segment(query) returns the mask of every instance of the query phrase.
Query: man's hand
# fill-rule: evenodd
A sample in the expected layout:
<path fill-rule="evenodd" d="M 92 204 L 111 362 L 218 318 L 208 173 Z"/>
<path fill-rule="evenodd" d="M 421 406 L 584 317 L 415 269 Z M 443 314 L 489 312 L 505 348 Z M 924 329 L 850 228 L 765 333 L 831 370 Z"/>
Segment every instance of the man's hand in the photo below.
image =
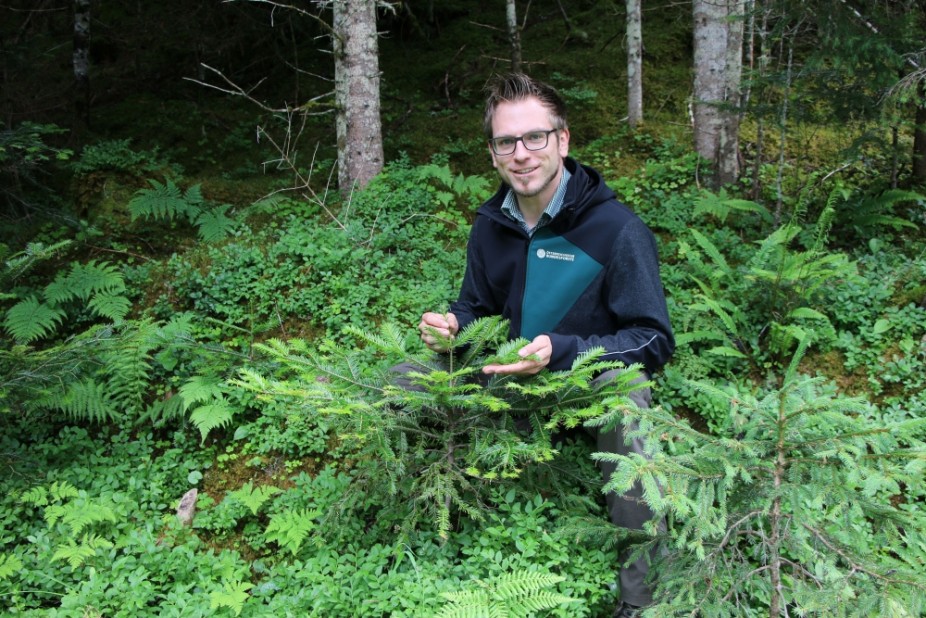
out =
<path fill-rule="evenodd" d="M 546 335 L 539 335 L 530 343 L 518 351 L 519 356 L 525 359 L 519 362 L 505 365 L 487 365 L 482 370 L 484 374 L 494 374 L 505 375 L 509 374 L 526 375 L 534 375 L 540 371 L 549 364 L 553 352 L 551 339 Z"/>
<path fill-rule="evenodd" d="M 438 352 L 446 352 L 450 348 L 447 344 L 446 339 L 452 338 L 458 331 L 459 327 L 457 319 L 453 313 L 448 313 L 444 315 L 432 312 L 424 313 L 418 326 L 418 329 L 422 340 L 429 349 Z"/>

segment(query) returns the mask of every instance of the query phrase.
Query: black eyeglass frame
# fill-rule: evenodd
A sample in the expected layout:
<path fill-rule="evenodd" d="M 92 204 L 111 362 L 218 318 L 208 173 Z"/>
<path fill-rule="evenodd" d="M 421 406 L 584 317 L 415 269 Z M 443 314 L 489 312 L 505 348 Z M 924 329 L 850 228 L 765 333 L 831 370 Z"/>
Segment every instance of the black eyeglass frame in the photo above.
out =
<path fill-rule="evenodd" d="M 498 156 L 508 156 L 514 153 L 517 149 L 517 143 L 521 142 L 527 151 L 537 151 L 542 150 L 549 145 L 549 137 L 551 133 L 561 130 L 557 128 L 547 130 L 542 130 L 530 131 L 517 137 L 509 136 L 503 136 L 489 139 L 488 142 L 493 152 Z M 543 133 L 546 138 L 542 146 L 534 148 L 530 147 L 524 140 L 525 136 L 533 135 Z M 513 140 L 513 145 L 510 151 L 506 152 L 499 152 L 497 140 Z"/>

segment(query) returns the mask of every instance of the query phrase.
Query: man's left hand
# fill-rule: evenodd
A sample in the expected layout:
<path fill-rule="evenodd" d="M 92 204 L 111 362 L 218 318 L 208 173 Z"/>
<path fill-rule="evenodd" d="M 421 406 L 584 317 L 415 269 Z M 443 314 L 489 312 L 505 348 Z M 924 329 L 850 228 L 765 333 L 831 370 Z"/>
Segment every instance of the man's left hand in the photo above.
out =
<path fill-rule="evenodd" d="M 513 375 L 534 375 L 540 371 L 549 364 L 553 352 L 551 339 L 546 335 L 539 335 L 532 342 L 520 349 L 517 354 L 525 360 L 516 363 L 501 365 L 496 364 L 485 366 L 482 370 L 484 374 Z"/>

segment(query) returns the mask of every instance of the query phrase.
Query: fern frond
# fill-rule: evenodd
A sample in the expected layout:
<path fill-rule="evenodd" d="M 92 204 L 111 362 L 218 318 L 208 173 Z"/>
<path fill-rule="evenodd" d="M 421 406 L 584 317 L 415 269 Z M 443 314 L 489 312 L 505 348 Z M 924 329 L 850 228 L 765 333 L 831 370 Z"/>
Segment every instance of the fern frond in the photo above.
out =
<path fill-rule="evenodd" d="M 54 281 L 45 287 L 44 294 L 47 301 L 53 304 L 57 304 L 77 299 L 87 302 L 96 294 L 104 294 L 112 296 L 120 295 L 125 292 L 125 283 L 122 273 L 116 265 L 103 262 L 91 261 L 85 264 L 72 263 L 69 270 L 58 275 Z"/>
<path fill-rule="evenodd" d="M 23 566 L 22 562 L 18 556 L 14 555 L 0 554 L 0 580 L 6 579 L 20 570 Z"/>
<path fill-rule="evenodd" d="M 283 490 L 273 486 L 260 486 L 255 489 L 250 481 L 239 489 L 229 493 L 230 497 L 244 505 L 251 511 L 253 515 L 257 515 L 260 508 L 269 498 Z"/>
<path fill-rule="evenodd" d="M 4 321 L 4 327 L 9 334 L 22 343 L 28 343 L 52 333 L 61 324 L 65 317 L 65 312 L 59 308 L 38 301 L 33 295 L 22 300 L 7 311 Z"/>
<path fill-rule="evenodd" d="M 198 234 L 201 240 L 205 242 L 214 242 L 223 239 L 233 230 L 236 223 L 234 219 L 230 218 L 225 214 L 232 205 L 225 204 L 206 210 L 201 211 L 195 218 L 194 223 L 198 229 Z"/>
<path fill-rule="evenodd" d="M 163 219 L 172 220 L 180 216 L 184 216 L 192 220 L 199 214 L 202 197 L 199 191 L 199 185 L 195 185 L 182 194 L 180 189 L 170 178 L 164 184 L 152 179 L 149 180 L 150 188 L 140 189 L 129 202 L 128 207 L 133 221 L 139 218 Z"/>
<path fill-rule="evenodd" d="M 561 576 L 544 573 L 519 571 L 500 575 L 488 581 L 476 580 L 476 588 L 469 590 L 441 593 L 449 602 L 436 616 L 440 618 L 471 616 L 501 616 L 513 618 L 524 618 L 577 600 L 548 590 L 566 579 Z"/>
<path fill-rule="evenodd" d="M 220 385 L 222 381 L 217 376 L 211 375 L 195 375 L 180 387 L 179 392 L 184 404 L 184 409 L 188 409 L 192 404 L 208 401 L 219 398 L 223 396 L 223 391 Z"/>
<path fill-rule="evenodd" d="M 707 237 L 695 228 L 691 228 L 690 231 L 696 242 L 701 248 L 711 259 L 718 270 L 710 276 L 713 278 L 718 278 L 725 275 L 728 275 L 731 271 L 730 267 L 722 253 L 719 250 Z"/>
<path fill-rule="evenodd" d="M 295 555 L 309 534 L 316 526 L 316 520 L 322 512 L 317 510 L 295 509 L 272 516 L 265 532 L 267 541 L 276 542 L 280 547 L 288 550 Z"/>
<path fill-rule="evenodd" d="M 82 565 L 86 560 L 92 557 L 96 554 L 96 550 L 102 548 L 107 549 L 113 547 L 113 543 L 97 535 L 85 534 L 82 538 L 79 543 L 72 539 L 66 545 L 62 545 L 57 548 L 51 559 L 53 561 L 62 560 L 66 560 L 71 567 L 75 569 Z"/>
<path fill-rule="evenodd" d="M 66 481 L 54 481 L 50 487 L 48 492 L 51 498 L 57 501 L 62 501 L 79 497 L 80 494 L 78 489 Z"/>
<path fill-rule="evenodd" d="M 203 443 L 211 430 L 228 425 L 232 420 L 235 411 L 227 400 L 223 398 L 217 399 L 212 403 L 200 406 L 194 410 L 190 417 L 191 422 L 200 431 Z"/>
<path fill-rule="evenodd" d="M 201 192 L 201 185 L 197 183 L 189 187 L 184 193 L 183 198 L 186 203 L 197 208 L 205 202 Z"/>
<path fill-rule="evenodd" d="M 99 316 L 113 321 L 117 323 L 122 322 L 131 309 L 131 303 L 129 299 L 122 295 L 118 295 L 103 293 L 93 297 L 88 304 L 89 308 Z"/>
<path fill-rule="evenodd" d="M 97 422 L 112 420 L 116 418 L 116 413 L 109 396 L 107 386 L 98 382 L 92 378 L 87 378 L 83 380 L 72 382 L 60 397 L 43 402 L 44 407 L 57 408 L 73 419 Z"/>
<path fill-rule="evenodd" d="M 32 504 L 41 507 L 48 505 L 48 491 L 45 487 L 37 486 L 26 491 L 20 496 L 20 500 L 25 503 Z"/>
<path fill-rule="evenodd" d="M 117 521 L 115 512 L 107 505 L 87 500 L 76 499 L 65 503 L 48 506 L 45 511 L 44 517 L 49 526 L 53 526 L 59 521 L 70 528 L 72 535 L 76 537 L 82 533 L 84 529 L 97 523 L 108 521 L 113 523 Z"/>
<path fill-rule="evenodd" d="M 223 590 L 210 592 L 210 608 L 215 609 L 222 607 L 228 607 L 234 612 L 236 616 L 240 614 L 243 609 L 244 604 L 249 596 L 248 591 L 253 587 L 253 583 L 248 582 L 233 581 L 235 582 L 224 582 Z"/>
<path fill-rule="evenodd" d="M 101 360 L 104 366 L 106 381 L 107 397 L 113 407 L 119 409 L 122 414 L 136 416 L 141 414 L 145 407 L 145 397 L 149 389 L 154 339 L 151 333 L 157 329 L 151 321 L 134 321 L 129 328 L 118 329 L 115 336 L 102 343 Z"/>

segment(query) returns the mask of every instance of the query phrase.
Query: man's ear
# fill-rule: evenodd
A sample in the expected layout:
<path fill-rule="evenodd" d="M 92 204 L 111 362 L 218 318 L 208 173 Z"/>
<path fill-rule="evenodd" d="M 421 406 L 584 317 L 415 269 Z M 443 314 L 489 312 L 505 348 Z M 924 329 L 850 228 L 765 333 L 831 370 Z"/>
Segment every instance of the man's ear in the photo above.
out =
<path fill-rule="evenodd" d="M 568 154 L 569 150 L 569 145 L 570 133 L 568 127 L 558 130 L 559 152 L 560 156 L 565 158 Z"/>

